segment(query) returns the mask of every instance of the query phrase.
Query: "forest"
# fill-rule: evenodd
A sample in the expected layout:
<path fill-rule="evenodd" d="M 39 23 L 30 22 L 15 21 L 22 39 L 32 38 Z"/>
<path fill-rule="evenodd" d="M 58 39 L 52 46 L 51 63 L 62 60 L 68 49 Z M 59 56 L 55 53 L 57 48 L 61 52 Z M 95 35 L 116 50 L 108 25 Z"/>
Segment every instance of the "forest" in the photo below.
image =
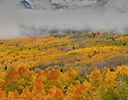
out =
<path fill-rule="evenodd" d="M 128 32 L 121 33 L 115 32 L 82 30 L 84 31 L 75 31 L 64 33 L 54 33 L 44 35 L 34 36 L 28 36 L 11 39 L 0 39 L 0 75 L 1 73 L 0 82 L 0 100 L 128 100 L 128 39 Z"/>

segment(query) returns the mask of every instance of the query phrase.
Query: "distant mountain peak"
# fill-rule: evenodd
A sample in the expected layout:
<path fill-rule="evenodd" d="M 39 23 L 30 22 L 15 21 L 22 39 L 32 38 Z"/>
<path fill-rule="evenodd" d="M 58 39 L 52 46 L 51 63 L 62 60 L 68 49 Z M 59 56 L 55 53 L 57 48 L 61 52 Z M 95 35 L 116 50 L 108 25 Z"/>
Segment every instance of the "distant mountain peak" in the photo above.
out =
<path fill-rule="evenodd" d="M 31 5 L 29 4 L 30 3 L 25 0 L 21 0 L 20 3 L 23 7 L 24 5 L 24 8 L 28 9 L 32 9 Z"/>
<path fill-rule="evenodd" d="M 90 7 L 94 8 L 98 8 L 103 9 L 100 7 L 113 8 L 120 10 L 124 10 L 124 11 L 128 10 L 128 0 L 10 0 L 12 1 L 8 0 L 0 0 L 0 2 L 4 2 L 4 4 L 10 5 L 18 7 L 18 6 L 26 9 L 31 9 L 35 10 L 33 9 L 37 10 L 41 9 L 46 10 L 52 10 L 67 9 L 75 9 L 73 10 L 81 9 L 85 9 Z"/>

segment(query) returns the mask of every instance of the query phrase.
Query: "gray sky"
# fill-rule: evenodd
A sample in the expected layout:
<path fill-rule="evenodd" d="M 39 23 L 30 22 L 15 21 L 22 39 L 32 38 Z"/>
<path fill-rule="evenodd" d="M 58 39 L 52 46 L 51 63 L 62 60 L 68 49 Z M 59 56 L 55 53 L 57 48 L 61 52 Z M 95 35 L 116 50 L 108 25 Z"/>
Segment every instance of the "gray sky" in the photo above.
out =
<path fill-rule="evenodd" d="M 104 9 L 101 9 L 100 7 L 96 9 L 90 8 L 74 10 L 70 9 L 69 10 L 63 9 L 58 10 L 54 11 L 50 10 L 32 10 L 17 8 L 13 6 L 7 5 L 5 5 L 1 3 L 0 6 L 0 38 L 10 38 L 17 37 L 21 36 L 26 33 L 33 34 L 37 34 L 37 35 L 42 32 L 38 31 L 41 29 L 45 29 L 49 30 L 55 28 L 61 31 L 62 30 L 71 29 L 77 30 L 81 30 L 86 28 L 90 28 L 96 30 L 101 30 L 106 29 L 104 30 L 109 30 L 117 28 L 120 30 L 128 26 L 128 19 L 127 21 L 128 16 L 128 12 L 123 12 L 119 11 L 119 9 L 109 7 Z M 34 28 L 35 30 L 32 29 Z"/>

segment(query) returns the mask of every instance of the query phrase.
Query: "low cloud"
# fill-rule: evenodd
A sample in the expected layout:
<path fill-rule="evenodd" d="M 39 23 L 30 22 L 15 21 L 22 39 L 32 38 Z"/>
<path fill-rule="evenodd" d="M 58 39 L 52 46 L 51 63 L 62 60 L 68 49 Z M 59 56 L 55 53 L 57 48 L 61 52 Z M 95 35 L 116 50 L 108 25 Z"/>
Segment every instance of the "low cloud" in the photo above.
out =
<path fill-rule="evenodd" d="M 22 9 L 10 6 L 0 4 L 0 38 L 10 38 L 19 37 L 25 35 L 37 35 L 46 34 L 51 32 L 55 33 L 56 32 L 61 32 L 71 30 L 80 30 L 88 28 L 95 30 L 111 30 L 115 29 L 124 30 L 122 29 L 128 26 L 128 22 L 127 18 L 128 18 L 128 11 L 122 12 L 118 9 L 114 8 L 103 8 L 105 9 L 99 8 L 96 9 L 92 8 L 88 8 L 75 10 L 69 9 L 62 9 L 54 11 L 50 10 L 38 10 Z"/>

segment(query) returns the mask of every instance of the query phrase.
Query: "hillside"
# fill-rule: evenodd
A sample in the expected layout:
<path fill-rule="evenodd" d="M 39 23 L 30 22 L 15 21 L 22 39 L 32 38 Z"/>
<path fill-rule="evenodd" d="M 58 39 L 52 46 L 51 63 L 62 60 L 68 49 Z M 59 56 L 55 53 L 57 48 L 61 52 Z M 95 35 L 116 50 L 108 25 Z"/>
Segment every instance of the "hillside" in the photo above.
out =
<path fill-rule="evenodd" d="M 12 65 L 16 67 L 19 66 L 28 66 L 29 69 L 37 69 L 44 70 L 42 69 L 49 67 L 50 69 L 51 65 L 53 67 L 61 68 L 64 70 L 68 69 L 72 67 L 77 70 L 78 74 L 86 75 L 90 73 L 94 68 L 95 67 L 97 67 L 101 69 L 106 66 L 114 70 L 118 65 L 127 64 L 127 60 L 128 56 L 127 57 L 128 51 L 128 39 L 127 34 L 123 34 L 104 32 L 97 32 L 95 31 L 91 32 L 87 31 L 83 32 L 77 31 L 76 32 L 52 34 L 50 34 L 39 36 L 30 36 L 13 39 L 4 40 L 0 40 L 0 63 L 3 69 L 4 69 L 5 66 L 10 66 Z M 86 72 L 88 66 L 89 68 L 89 73 L 87 70 Z"/>
<path fill-rule="evenodd" d="M 0 100 L 128 100 L 128 19 L 128 0 L 0 0 Z"/>
<path fill-rule="evenodd" d="M 128 86 L 127 80 L 128 74 L 128 33 L 123 33 L 121 34 L 116 32 L 98 31 L 82 30 L 84 31 L 75 31 L 67 33 L 61 33 L 49 34 L 38 36 L 29 36 L 11 39 L 0 39 L 0 67 L 1 73 L 0 71 L 1 76 L 0 81 L 0 98 L 4 99 L 13 100 L 23 99 L 30 100 L 37 100 L 37 98 L 43 100 L 50 100 L 48 99 L 58 100 L 108 100 L 108 98 L 114 98 L 110 100 L 121 99 L 126 100 L 128 92 L 127 86 Z"/>

